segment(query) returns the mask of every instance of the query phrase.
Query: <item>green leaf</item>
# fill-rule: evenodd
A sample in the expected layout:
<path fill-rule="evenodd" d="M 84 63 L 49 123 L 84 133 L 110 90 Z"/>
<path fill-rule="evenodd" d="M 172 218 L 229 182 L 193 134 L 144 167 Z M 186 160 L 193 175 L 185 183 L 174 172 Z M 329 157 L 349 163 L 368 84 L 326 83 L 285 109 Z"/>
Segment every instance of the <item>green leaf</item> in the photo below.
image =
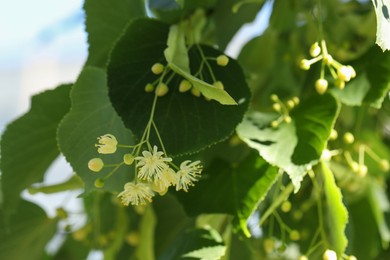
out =
<path fill-rule="evenodd" d="M 348 221 L 348 212 L 343 203 L 341 191 L 335 182 L 333 174 L 325 163 L 321 163 L 321 167 L 324 179 L 324 192 L 326 200 L 326 217 L 325 221 L 327 222 L 329 237 L 330 248 L 336 252 L 339 257 L 342 256 L 347 246 L 348 242 L 345 232 Z"/>
<path fill-rule="evenodd" d="M 132 144 L 132 133 L 125 127 L 113 108 L 108 98 L 108 90 L 106 84 L 106 77 L 105 73 L 102 69 L 87 67 L 81 73 L 72 90 L 71 94 L 72 106 L 70 111 L 65 117 L 58 129 L 58 140 L 61 151 L 76 173 L 81 177 L 85 184 L 85 193 L 94 189 L 94 181 L 98 178 L 103 178 L 114 168 L 106 167 L 99 173 L 95 173 L 88 169 L 87 165 L 89 160 L 96 157 L 101 157 L 105 164 L 113 164 L 123 162 L 123 155 L 129 151 L 119 148 L 115 154 L 99 155 L 95 146 L 97 142 L 97 137 L 107 134 L 111 134 L 115 136 L 120 144 Z M 122 166 L 106 181 L 103 189 L 111 191 L 121 191 L 124 185 L 130 178 L 134 171 L 134 167 L 128 167 Z"/>
<path fill-rule="evenodd" d="M 380 46 L 383 51 L 388 50 L 390 50 L 390 15 L 389 17 L 390 11 L 390 4 L 388 1 L 380 0 L 372 0 L 374 6 L 377 19 L 377 24 L 376 43 Z"/>
<path fill-rule="evenodd" d="M 42 259 L 45 253 L 45 246 L 55 234 L 57 229 L 57 220 L 48 218 L 43 210 L 34 204 L 26 201 L 21 201 L 18 205 L 18 210 L 8 218 L 5 215 L 4 210 L 0 212 L 0 259 Z"/>
<path fill-rule="evenodd" d="M 343 103 L 350 106 L 360 106 L 365 103 L 370 105 L 375 108 L 380 108 L 386 95 L 390 90 L 390 52 L 382 53 L 378 47 L 374 46 L 363 56 L 356 62 L 357 72 L 357 77 L 347 84 L 344 90 L 332 89 L 332 91 L 340 100 Z"/>
<path fill-rule="evenodd" d="M 225 254 L 226 248 L 223 242 L 221 237 L 218 232 L 212 229 L 193 229 L 195 230 L 188 231 L 179 236 L 173 244 L 172 242 L 172 247 L 167 250 L 162 256 L 158 257 L 158 260 L 164 260 L 188 258 L 192 258 L 206 260 L 210 260 L 219 259 Z"/>
<path fill-rule="evenodd" d="M 9 213 L 15 208 L 18 201 L 20 192 L 34 183 L 41 181 L 47 169 L 59 154 L 59 152 L 56 141 L 56 130 L 58 125 L 63 117 L 68 111 L 70 107 L 69 93 L 71 88 L 71 85 L 62 85 L 53 90 L 47 91 L 32 97 L 31 106 L 30 110 L 23 116 L 8 125 L 1 139 L 1 150 L 0 167 L 2 174 L 2 188 L 4 199 L 4 207 Z"/>
<path fill-rule="evenodd" d="M 264 198 L 270 188 L 278 176 L 278 172 L 276 168 L 269 165 L 254 152 L 246 159 L 240 163 L 238 167 L 232 168 L 227 162 L 220 160 L 216 160 L 209 168 L 205 169 L 202 175 L 205 177 L 191 189 L 189 193 L 181 193 L 178 197 L 190 215 L 198 215 L 204 213 L 225 213 L 235 215 L 234 226 L 235 231 L 241 230 L 248 238 L 251 234 L 247 228 L 247 220 Z"/>
<path fill-rule="evenodd" d="M 86 64 L 101 67 L 105 67 L 108 59 L 109 52 L 117 39 L 121 34 L 123 30 L 129 22 L 131 20 L 137 17 L 141 17 L 146 16 L 144 0 L 123 0 L 115 1 L 93 0 L 85 0 L 84 8 L 86 15 L 86 31 L 88 32 L 89 54 Z"/>
<path fill-rule="evenodd" d="M 151 0 L 148 1 L 150 9 L 156 17 L 160 20 L 171 24 L 178 23 L 183 17 L 187 17 L 190 13 L 197 9 L 203 8 L 204 9 L 210 9 L 216 4 L 217 0 Z"/>
<path fill-rule="evenodd" d="M 216 8 L 213 17 L 215 24 L 216 28 L 215 33 L 217 37 L 217 42 L 220 49 L 225 49 L 228 44 L 240 28 L 246 23 L 252 22 L 265 2 L 261 0 L 243 5 L 237 10 L 233 8 L 238 4 L 245 1 L 241 0 L 218 0 L 218 8 Z"/>
<path fill-rule="evenodd" d="M 249 146 L 259 151 L 260 154 L 267 162 L 280 168 L 287 172 L 294 186 L 294 192 L 298 191 L 302 180 L 308 169 L 318 162 L 322 152 L 325 147 L 339 110 L 339 105 L 332 95 L 326 94 L 312 96 L 308 99 L 301 102 L 296 109 L 291 112 L 292 123 L 282 123 L 276 128 L 271 127 L 271 122 L 277 119 L 278 115 L 255 112 L 248 115 L 238 127 L 237 132 L 241 139 L 246 142 Z"/>
<path fill-rule="evenodd" d="M 185 35 L 180 25 L 172 25 L 169 31 L 167 43 L 167 47 L 164 52 L 165 57 L 169 65 L 173 64 L 179 69 L 185 73 L 190 74 L 190 70 L 188 54 L 185 41 Z"/>
<path fill-rule="evenodd" d="M 163 253 L 165 249 L 169 247 L 174 241 L 179 234 L 192 225 L 194 221 L 187 216 L 183 208 L 176 198 L 170 194 L 166 194 L 165 196 L 155 198 L 153 203 L 153 207 L 156 217 L 158 220 L 156 224 L 154 241 L 155 241 L 154 248 L 155 246 L 155 255 L 158 256 Z"/>
<path fill-rule="evenodd" d="M 214 101 L 207 101 L 203 98 L 196 97 L 189 93 L 180 93 L 177 89 L 183 77 L 175 75 L 169 83 L 170 90 L 165 96 L 158 98 L 154 115 L 154 120 L 168 153 L 172 155 L 194 152 L 227 138 L 242 119 L 243 115 L 247 109 L 249 102 L 250 94 L 240 67 L 233 59 L 226 67 L 217 66 L 214 60 L 209 62 L 216 78 L 223 82 L 226 90 L 234 99 L 239 101 L 239 106 L 224 106 Z M 144 89 L 145 85 L 157 81 L 159 76 L 154 75 L 150 70 L 153 64 L 157 62 L 164 63 L 165 59 L 164 55 L 169 29 L 167 25 L 151 19 L 138 19 L 131 24 L 113 50 L 108 68 L 108 83 L 111 102 L 127 127 L 140 139 L 149 120 L 155 93 L 146 93 Z M 197 47 L 189 50 L 190 66 L 192 72 L 199 70 L 202 58 Z M 206 57 L 216 57 L 222 54 L 210 47 L 200 46 Z M 204 68 L 202 72 L 204 81 L 213 82 L 208 70 Z M 158 140 L 152 131 L 151 144 L 159 144 Z M 196 81 L 198 88 L 202 84 Z"/>
<path fill-rule="evenodd" d="M 185 42 L 185 37 L 184 33 L 180 27 L 176 25 L 170 27 L 170 30 L 167 43 L 168 47 L 164 52 L 168 64 L 172 70 L 192 83 L 194 87 L 198 89 L 206 98 L 213 99 L 219 102 L 224 105 L 237 105 L 236 101 L 225 91 L 217 88 L 210 84 L 191 75 L 187 50 Z"/>

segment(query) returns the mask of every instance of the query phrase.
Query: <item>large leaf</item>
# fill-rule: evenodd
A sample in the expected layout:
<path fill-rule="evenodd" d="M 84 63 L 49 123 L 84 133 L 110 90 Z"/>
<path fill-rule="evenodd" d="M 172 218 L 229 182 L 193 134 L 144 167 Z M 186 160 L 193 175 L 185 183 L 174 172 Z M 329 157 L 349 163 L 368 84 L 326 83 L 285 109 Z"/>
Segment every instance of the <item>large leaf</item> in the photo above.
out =
<path fill-rule="evenodd" d="M 235 216 L 234 223 L 236 231 L 241 230 L 245 235 L 249 237 L 250 233 L 247 227 L 247 220 L 263 199 L 278 176 L 278 172 L 276 168 L 269 165 L 254 152 L 237 167 L 232 167 L 226 162 L 221 160 L 217 160 L 207 169 L 204 172 L 205 179 L 196 184 L 189 192 L 178 195 L 179 199 L 183 204 L 187 212 L 191 215 L 198 215 L 204 213 L 227 213 Z M 215 187 L 219 187 L 217 191 Z"/>
<path fill-rule="evenodd" d="M 0 259 L 43 259 L 45 252 L 45 246 L 55 234 L 57 229 L 57 219 L 49 219 L 43 210 L 34 204 L 25 201 L 21 201 L 18 206 L 18 211 L 14 214 L 12 214 L 10 218 L 5 218 L 4 211 L 0 211 Z"/>
<path fill-rule="evenodd" d="M 344 90 L 333 89 L 332 92 L 345 104 L 353 106 L 359 106 L 366 103 L 376 108 L 380 108 L 385 97 L 390 90 L 390 52 L 382 53 L 378 47 L 374 46 L 361 58 L 356 62 L 357 72 L 357 78 L 348 83 Z"/>
<path fill-rule="evenodd" d="M 241 5 L 240 9 L 233 9 L 244 0 L 218 0 L 218 8 L 216 8 L 213 18 L 215 22 L 216 28 L 217 43 L 222 50 L 226 48 L 226 47 L 233 37 L 242 26 L 246 23 L 253 21 L 262 6 L 264 1 L 260 0 L 251 2 L 247 4 Z"/>
<path fill-rule="evenodd" d="M 175 75 L 169 84 L 170 90 L 167 95 L 158 99 L 154 115 L 154 119 L 166 149 L 169 154 L 175 155 L 184 153 L 193 152 L 220 141 L 230 135 L 236 126 L 241 120 L 248 106 L 250 94 L 240 67 L 234 60 L 230 60 L 228 66 L 220 67 L 210 61 L 210 64 L 217 79 L 222 81 L 226 90 L 235 100 L 240 101 L 238 106 L 224 106 L 214 101 L 207 101 L 203 98 L 199 98 L 187 93 L 180 93 L 178 89 L 179 83 L 183 78 Z M 113 50 L 108 68 L 108 81 L 110 97 L 114 107 L 128 128 L 132 130 L 136 136 L 140 138 L 148 122 L 154 97 L 154 93 L 146 93 L 144 89 L 145 85 L 154 81 L 158 78 L 149 70 L 155 62 L 165 63 L 164 52 L 166 45 L 169 29 L 167 25 L 154 20 L 146 19 L 138 19 L 131 24 Z M 192 72 L 197 71 L 202 60 L 198 48 L 194 47 L 189 51 L 190 67 Z M 221 53 L 209 47 L 200 46 L 206 57 L 218 57 Z M 212 82 L 209 72 L 205 72 L 203 77 L 205 82 Z M 158 139 L 152 135 L 151 144 L 158 144 Z"/>
<path fill-rule="evenodd" d="M 382 49 L 383 51 L 388 50 L 390 50 L 390 2 L 386 0 L 372 0 L 374 6 L 377 19 L 377 23 L 376 42 Z"/>
<path fill-rule="evenodd" d="M 169 247 L 180 234 L 187 228 L 189 228 L 194 221 L 186 215 L 183 208 L 174 196 L 168 194 L 161 197 L 156 197 L 154 201 L 153 206 L 156 217 L 158 220 L 155 229 L 155 239 L 154 237 L 155 245 L 155 255 L 158 256 L 163 253 L 165 249 Z"/>
<path fill-rule="evenodd" d="M 88 33 L 89 51 L 88 59 L 86 64 L 101 67 L 105 67 L 109 52 L 117 38 L 118 38 L 130 20 L 135 18 L 145 16 L 145 5 L 144 0 L 118 0 L 114 1 L 96 0 L 86 0 L 84 6 L 86 14 L 86 29 Z"/>
<path fill-rule="evenodd" d="M 148 0 L 149 7 L 155 16 L 159 18 L 159 20 L 170 23 L 176 23 L 193 11 L 201 8 L 208 9 L 214 6 L 217 0 L 177 0 L 179 1 L 173 0 Z"/>
<path fill-rule="evenodd" d="M 0 167 L 2 174 L 2 189 L 4 197 L 4 206 L 7 211 L 12 211 L 19 199 L 20 192 L 32 184 L 41 181 L 47 169 L 53 161 L 59 154 L 56 141 L 56 130 L 59 123 L 70 107 L 69 93 L 71 85 L 62 85 L 53 90 L 47 91 L 32 97 L 31 107 L 28 113 L 8 125 L 1 139 L 1 150 Z"/>
<path fill-rule="evenodd" d="M 236 101 L 224 90 L 215 87 L 210 84 L 191 75 L 187 50 L 185 42 L 185 36 L 183 31 L 181 27 L 175 25 L 170 27 L 167 43 L 168 47 L 164 52 L 165 57 L 171 69 L 179 75 L 186 79 L 196 88 L 208 99 L 213 99 L 219 102 L 224 105 L 237 105 Z"/>
<path fill-rule="evenodd" d="M 181 259 L 192 258 L 206 260 L 210 260 L 219 259 L 225 254 L 226 248 L 223 242 L 221 237 L 218 232 L 212 229 L 195 229 L 190 231 L 185 232 L 179 236 L 177 238 L 170 248 L 161 256 L 156 259 L 160 260 Z"/>
<path fill-rule="evenodd" d="M 326 164 L 322 162 L 321 167 L 324 179 L 324 190 L 326 206 L 326 216 L 325 220 L 328 228 L 330 248 L 336 252 L 338 256 L 342 256 L 347 246 L 348 242 L 345 232 L 348 221 L 348 212 L 343 203 L 343 199 L 340 188 L 336 184 L 333 174 Z"/>
<path fill-rule="evenodd" d="M 295 193 L 299 190 L 301 182 L 308 168 L 317 163 L 325 147 L 339 110 L 339 105 L 332 95 L 327 94 L 322 96 L 318 95 L 312 96 L 308 99 L 303 101 L 291 114 L 293 121 L 290 123 L 282 123 L 276 128 L 271 127 L 271 122 L 276 119 L 277 115 L 256 112 L 247 116 L 243 123 L 238 126 L 237 133 L 249 146 L 258 150 L 260 154 L 267 162 L 280 168 L 287 172 L 294 185 Z"/>
<path fill-rule="evenodd" d="M 97 137 L 107 134 L 113 134 L 117 139 L 120 144 L 132 144 L 132 134 L 129 130 L 125 128 L 122 122 L 114 110 L 108 98 L 108 90 L 106 84 L 106 77 L 105 72 L 101 69 L 87 67 L 81 73 L 71 92 L 72 107 L 70 111 L 65 117 L 58 129 L 58 140 L 60 148 L 62 152 L 74 170 L 82 179 L 85 183 L 85 191 L 87 192 L 94 188 L 94 181 L 98 178 L 104 177 L 113 168 L 104 168 L 100 173 L 95 173 L 88 169 L 87 165 L 89 160 L 96 157 L 101 157 L 105 164 L 111 164 L 123 162 L 123 155 L 127 150 L 118 148 L 116 154 L 99 155 L 95 146 L 97 142 Z M 129 180 L 131 175 L 134 170 L 133 167 L 128 167 L 122 166 L 105 183 L 104 189 L 112 191 L 121 191 L 125 182 Z"/>

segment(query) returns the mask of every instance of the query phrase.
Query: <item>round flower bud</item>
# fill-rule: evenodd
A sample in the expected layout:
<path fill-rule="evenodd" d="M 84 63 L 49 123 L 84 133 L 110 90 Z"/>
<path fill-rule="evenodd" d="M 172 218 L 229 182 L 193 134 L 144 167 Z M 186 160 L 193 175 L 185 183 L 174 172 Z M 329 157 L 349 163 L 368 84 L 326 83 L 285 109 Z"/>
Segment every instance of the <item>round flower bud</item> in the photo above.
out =
<path fill-rule="evenodd" d="M 350 81 L 351 78 L 353 74 L 353 71 L 349 68 L 351 67 L 345 66 L 341 66 L 337 71 L 338 78 L 341 80 L 346 82 Z M 356 73 L 355 74 L 356 76 Z"/>
<path fill-rule="evenodd" d="M 357 172 L 360 177 L 365 177 L 367 175 L 368 169 L 366 165 L 362 164 L 363 165 L 359 165 L 358 172 Z"/>
<path fill-rule="evenodd" d="M 310 54 L 312 57 L 316 57 L 321 53 L 321 49 L 318 43 L 319 42 L 315 42 L 315 43 L 311 45 L 310 50 Z"/>
<path fill-rule="evenodd" d="M 179 86 L 179 92 L 183 93 L 188 91 L 190 90 L 192 86 L 190 82 L 186 80 L 182 80 Z"/>
<path fill-rule="evenodd" d="M 345 85 L 345 81 L 344 81 L 339 78 L 335 80 L 335 86 L 339 89 L 344 89 Z"/>
<path fill-rule="evenodd" d="M 145 90 L 144 88 L 145 92 L 149 93 L 152 92 L 153 92 L 154 88 L 153 84 L 149 83 L 145 86 Z"/>
<path fill-rule="evenodd" d="M 162 73 L 164 69 L 164 65 L 163 65 L 160 63 L 156 63 L 151 67 L 151 70 L 154 74 L 158 75 Z"/>
<path fill-rule="evenodd" d="M 270 97 L 271 101 L 276 102 L 279 100 L 278 96 L 276 94 L 272 94 Z"/>
<path fill-rule="evenodd" d="M 289 212 L 291 210 L 292 206 L 291 202 L 287 200 L 283 202 L 281 206 L 281 210 L 285 213 Z"/>
<path fill-rule="evenodd" d="M 356 72 L 352 66 L 351 65 L 347 65 L 347 66 L 350 70 L 351 74 L 351 78 L 355 78 L 356 76 Z"/>
<path fill-rule="evenodd" d="M 325 161 L 330 161 L 332 156 L 331 152 L 327 149 L 324 149 L 321 155 L 321 159 Z"/>
<path fill-rule="evenodd" d="M 281 111 L 281 105 L 278 103 L 274 103 L 272 106 L 273 110 L 275 110 L 277 112 Z"/>
<path fill-rule="evenodd" d="M 88 163 L 88 168 L 92 171 L 97 172 L 102 171 L 100 170 L 104 167 L 104 163 L 102 159 L 100 158 L 95 158 L 91 159 Z"/>
<path fill-rule="evenodd" d="M 354 135 L 352 133 L 348 132 L 346 132 L 343 137 L 343 139 L 344 143 L 348 144 L 352 144 L 354 141 Z"/>
<path fill-rule="evenodd" d="M 327 249 L 324 253 L 323 255 L 323 259 L 326 260 L 337 260 L 337 255 L 335 251 Z"/>
<path fill-rule="evenodd" d="M 328 54 L 329 55 L 326 55 L 323 59 L 324 63 L 327 65 L 331 65 L 331 64 L 333 61 L 333 57 L 332 56 Z"/>
<path fill-rule="evenodd" d="M 126 165 L 131 165 L 134 161 L 134 156 L 131 154 L 126 154 L 123 156 L 123 160 Z"/>
<path fill-rule="evenodd" d="M 157 86 L 156 91 L 156 95 L 160 97 L 161 97 L 167 94 L 169 90 L 168 86 L 166 84 L 162 83 L 161 83 Z"/>
<path fill-rule="evenodd" d="M 104 187 L 104 183 L 103 179 L 99 178 L 95 180 L 94 185 L 96 188 L 100 188 Z"/>
<path fill-rule="evenodd" d="M 308 257 L 304 255 L 302 255 L 297 259 L 300 260 L 308 260 Z"/>
<path fill-rule="evenodd" d="M 384 159 L 382 159 L 381 161 L 380 159 L 379 165 L 381 170 L 387 172 L 390 168 L 390 164 L 388 160 Z"/>
<path fill-rule="evenodd" d="M 354 161 L 350 166 L 353 172 L 357 173 L 359 170 L 359 164 L 358 163 Z"/>
<path fill-rule="evenodd" d="M 323 78 L 319 79 L 315 82 L 315 86 L 317 93 L 321 94 L 321 95 L 325 93 L 328 87 L 328 81 L 325 79 L 321 79 Z"/>
<path fill-rule="evenodd" d="M 332 140 L 336 140 L 338 136 L 338 132 L 334 129 L 332 129 L 331 132 L 329 139 Z"/>
<path fill-rule="evenodd" d="M 273 252 L 273 251 L 275 248 L 275 241 L 272 239 L 268 238 L 264 240 L 263 245 L 265 252 L 269 253 Z"/>
<path fill-rule="evenodd" d="M 285 118 L 284 116 L 284 121 L 287 123 L 291 123 L 292 120 L 290 116 L 286 116 Z"/>
<path fill-rule="evenodd" d="M 213 83 L 213 86 L 217 88 L 218 89 L 219 89 L 223 90 L 224 88 L 224 86 L 222 82 L 221 81 L 217 81 Z"/>
<path fill-rule="evenodd" d="M 291 109 L 295 107 L 295 102 L 292 100 L 288 100 L 287 102 L 287 106 L 290 110 Z"/>
<path fill-rule="evenodd" d="M 295 230 L 292 230 L 289 235 L 291 240 L 296 241 L 300 240 L 300 235 L 299 231 Z"/>
<path fill-rule="evenodd" d="M 299 64 L 299 67 L 304 70 L 309 70 L 311 65 L 310 66 L 310 61 L 306 59 L 302 59 Z"/>
<path fill-rule="evenodd" d="M 200 90 L 194 87 L 192 88 L 191 89 L 191 94 L 197 97 L 200 97 L 201 95 L 201 94 Z"/>
<path fill-rule="evenodd" d="M 229 61 L 229 58 L 225 55 L 221 55 L 219 56 L 218 56 L 216 60 L 218 65 L 223 67 L 227 65 Z"/>
<path fill-rule="evenodd" d="M 292 98 L 292 101 L 296 104 L 294 105 L 298 105 L 300 102 L 299 98 L 295 96 L 295 97 Z"/>
<path fill-rule="evenodd" d="M 271 127 L 274 128 L 278 127 L 279 123 L 277 120 L 271 122 Z"/>
<path fill-rule="evenodd" d="M 346 260 L 357 260 L 357 258 L 353 255 L 349 255 L 351 256 L 347 256 Z"/>

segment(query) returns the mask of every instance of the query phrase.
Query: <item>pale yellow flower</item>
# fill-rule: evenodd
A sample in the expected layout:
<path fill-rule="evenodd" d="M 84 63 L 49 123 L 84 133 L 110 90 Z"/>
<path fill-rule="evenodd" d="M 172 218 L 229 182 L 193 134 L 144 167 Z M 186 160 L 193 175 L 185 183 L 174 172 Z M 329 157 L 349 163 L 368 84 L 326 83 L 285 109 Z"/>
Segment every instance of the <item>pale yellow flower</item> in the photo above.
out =
<path fill-rule="evenodd" d="M 202 165 L 200 165 L 200 161 L 191 162 L 190 160 L 185 160 L 187 161 L 182 162 L 180 166 L 180 170 L 177 172 L 178 178 L 176 185 L 176 190 L 178 191 L 182 189 L 187 192 L 189 186 L 193 186 L 195 181 L 199 181 L 196 179 L 199 177 L 202 170 Z"/>
<path fill-rule="evenodd" d="M 118 197 L 121 197 L 122 204 L 126 205 L 127 207 L 129 204 L 136 205 L 144 205 L 148 203 L 146 202 L 151 202 L 154 195 L 154 194 L 147 184 L 139 183 L 136 184 L 132 182 L 129 182 L 124 185 L 124 189 L 120 194 L 119 192 Z"/>
<path fill-rule="evenodd" d="M 118 141 L 117 143 L 116 137 L 110 134 L 106 134 L 97 138 L 99 143 L 94 146 L 98 147 L 98 153 L 103 154 L 111 154 L 116 152 Z"/>
<path fill-rule="evenodd" d="M 139 161 L 135 167 L 140 167 L 138 174 L 138 178 L 152 182 L 162 179 L 164 170 L 169 167 L 167 163 L 172 161 L 172 158 L 168 157 L 163 157 L 164 153 L 158 150 L 157 146 L 153 146 L 153 152 L 147 151 L 143 151 L 141 156 L 136 157 L 135 160 Z"/>
<path fill-rule="evenodd" d="M 161 179 L 155 179 L 155 180 L 152 185 L 152 189 L 159 193 L 160 193 L 160 195 L 164 194 L 167 190 L 169 186 L 174 185 L 176 184 L 178 180 L 178 176 L 177 175 L 173 169 L 169 167 L 165 167 L 167 168 L 163 170 L 161 175 Z"/>

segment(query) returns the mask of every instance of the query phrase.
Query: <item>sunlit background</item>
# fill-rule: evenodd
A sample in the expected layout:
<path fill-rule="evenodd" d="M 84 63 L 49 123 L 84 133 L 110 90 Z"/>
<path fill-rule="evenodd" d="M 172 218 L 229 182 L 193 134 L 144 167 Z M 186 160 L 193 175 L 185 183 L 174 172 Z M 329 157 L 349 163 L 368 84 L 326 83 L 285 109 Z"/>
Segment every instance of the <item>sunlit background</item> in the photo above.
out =
<path fill-rule="evenodd" d="M 48 89 L 52 89 L 63 83 L 70 83 L 75 81 L 86 59 L 88 47 L 87 42 L 87 36 L 84 29 L 84 14 L 82 10 L 83 0 L 54 1 L 50 0 L 12 0 L 2 4 L 0 10 L 0 91 L 0 134 L 4 131 L 7 124 L 29 110 L 31 96 Z M 75 191 L 49 195 L 37 194 L 33 196 L 23 191 L 23 197 L 38 204 L 47 211 L 50 217 L 55 217 L 57 207 L 63 207 L 71 213 L 69 223 L 74 227 L 81 226 L 85 221 L 80 200 L 76 198 L 82 191 Z M 255 36 L 259 35 L 267 28 L 270 11 L 272 7 L 272 1 L 268 1 L 257 17 L 254 23 L 243 27 L 228 46 L 227 53 L 233 57 L 237 56 L 242 45 Z M 67 179 L 71 174 L 71 169 L 63 158 L 58 158 L 45 176 L 45 184 L 59 183 Z M 48 251 L 55 251 L 55 247 L 60 243 L 60 236 L 49 246 Z M 93 252 L 88 259 L 101 259 L 101 255 Z"/>

